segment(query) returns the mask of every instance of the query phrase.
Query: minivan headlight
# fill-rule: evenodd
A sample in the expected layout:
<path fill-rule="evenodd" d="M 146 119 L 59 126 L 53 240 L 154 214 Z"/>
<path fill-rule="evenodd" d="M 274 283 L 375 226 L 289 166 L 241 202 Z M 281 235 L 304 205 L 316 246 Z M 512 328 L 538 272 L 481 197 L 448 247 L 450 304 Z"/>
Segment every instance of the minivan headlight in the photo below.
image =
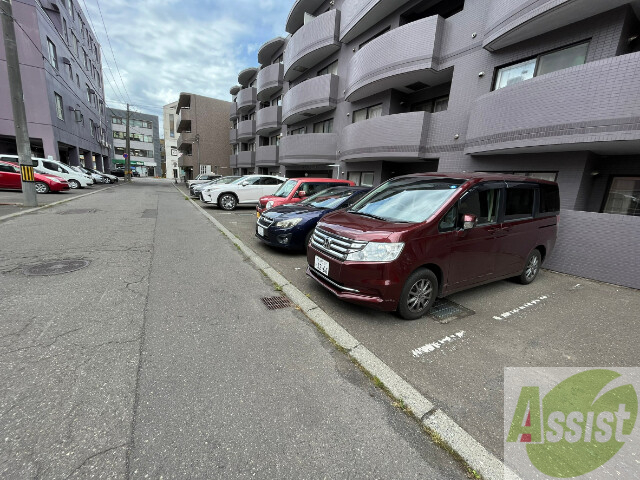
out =
<path fill-rule="evenodd" d="M 298 217 L 299 218 L 294 218 L 286 220 L 281 221 L 276 223 L 276 227 L 283 228 L 290 228 L 295 226 L 299 224 L 302 220 L 302 218 Z"/>
<path fill-rule="evenodd" d="M 349 253 L 346 259 L 348 261 L 377 262 L 390 262 L 396 260 L 402 251 L 404 246 L 404 242 L 395 243 L 369 242 L 362 250 Z"/>

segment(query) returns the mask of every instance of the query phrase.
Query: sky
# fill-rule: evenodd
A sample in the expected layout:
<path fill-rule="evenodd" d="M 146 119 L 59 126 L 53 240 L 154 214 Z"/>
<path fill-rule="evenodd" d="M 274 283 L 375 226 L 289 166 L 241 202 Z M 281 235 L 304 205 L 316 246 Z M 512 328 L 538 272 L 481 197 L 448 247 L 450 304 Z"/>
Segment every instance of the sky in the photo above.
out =
<path fill-rule="evenodd" d="M 189 92 L 230 101 L 229 89 L 237 83 L 237 75 L 243 68 L 258 66 L 257 51 L 262 44 L 278 36 L 286 36 L 284 25 L 295 0 L 77 0 L 85 12 L 101 45 L 106 103 L 113 108 L 126 108 L 125 103 L 130 102 L 137 111 L 159 116 L 162 124 L 162 106 L 177 100 L 181 91 Z"/>

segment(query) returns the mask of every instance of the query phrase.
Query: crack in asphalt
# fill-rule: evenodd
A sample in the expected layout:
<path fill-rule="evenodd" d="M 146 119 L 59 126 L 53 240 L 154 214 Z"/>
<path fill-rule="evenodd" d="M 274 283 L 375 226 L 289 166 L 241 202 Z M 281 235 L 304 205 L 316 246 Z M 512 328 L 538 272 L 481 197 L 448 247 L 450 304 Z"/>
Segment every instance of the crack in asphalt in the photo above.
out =
<path fill-rule="evenodd" d="M 87 457 L 83 462 L 73 469 L 65 479 L 66 480 L 68 479 L 77 472 L 91 460 L 99 456 L 103 455 L 111 451 L 130 445 L 126 442 L 121 444 L 101 450 Z"/>
<path fill-rule="evenodd" d="M 16 352 L 23 351 L 35 348 L 47 348 L 51 346 L 56 343 L 58 339 L 62 337 L 78 331 L 82 329 L 82 327 L 78 327 L 59 334 L 53 337 L 51 342 L 47 344 L 36 344 L 8 351 L 0 354 L 2 356 L 8 355 Z"/>

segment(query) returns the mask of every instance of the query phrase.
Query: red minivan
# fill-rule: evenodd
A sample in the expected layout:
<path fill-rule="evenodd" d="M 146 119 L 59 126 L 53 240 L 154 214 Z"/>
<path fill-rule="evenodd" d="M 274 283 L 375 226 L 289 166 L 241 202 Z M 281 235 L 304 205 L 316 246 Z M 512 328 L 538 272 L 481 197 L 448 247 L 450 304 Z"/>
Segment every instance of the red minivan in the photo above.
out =
<path fill-rule="evenodd" d="M 343 300 L 388 311 L 397 311 L 403 319 L 416 319 L 428 312 L 436 298 L 479 285 L 516 276 L 522 284 L 529 284 L 536 278 L 541 264 L 550 254 L 555 244 L 560 206 L 558 185 L 553 182 L 518 176 L 486 173 L 426 173 L 394 178 L 379 186 L 351 208 L 325 216 L 317 225 L 308 249 L 308 275 Z"/>
<path fill-rule="evenodd" d="M 272 195 L 261 197 L 256 208 L 258 219 L 264 211 L 281 205 L 288 204 L 297 203 L 308 197 L 333 186 L 356 186 L 353 181 L 328 178 L 293 178 L 288 180 Z"/>

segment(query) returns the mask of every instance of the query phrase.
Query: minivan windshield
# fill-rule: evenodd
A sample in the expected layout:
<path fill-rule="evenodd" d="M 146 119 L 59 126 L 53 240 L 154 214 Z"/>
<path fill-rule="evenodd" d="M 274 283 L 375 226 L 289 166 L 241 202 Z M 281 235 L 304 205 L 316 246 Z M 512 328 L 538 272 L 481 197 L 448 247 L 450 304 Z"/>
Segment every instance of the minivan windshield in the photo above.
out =
<path fill-rule="evenodd" d="M 408 223 L 416 223 L 425 221 L 454 194 L 465 181 L 460 179 L 442 178 L 408 177 L 401 177 L 391 180 L 381 185 L 365 197 L 347 212 L 359 215 L 375 218 L 389 222 Z"/>
<path fill-rule="evenodd" d="M 283 184 L 282 185 L 273 195 L 273 196 L 285 198 L 289 195 L 297 184 L 299 182 L 296 180 L 289 180 Z"/>

